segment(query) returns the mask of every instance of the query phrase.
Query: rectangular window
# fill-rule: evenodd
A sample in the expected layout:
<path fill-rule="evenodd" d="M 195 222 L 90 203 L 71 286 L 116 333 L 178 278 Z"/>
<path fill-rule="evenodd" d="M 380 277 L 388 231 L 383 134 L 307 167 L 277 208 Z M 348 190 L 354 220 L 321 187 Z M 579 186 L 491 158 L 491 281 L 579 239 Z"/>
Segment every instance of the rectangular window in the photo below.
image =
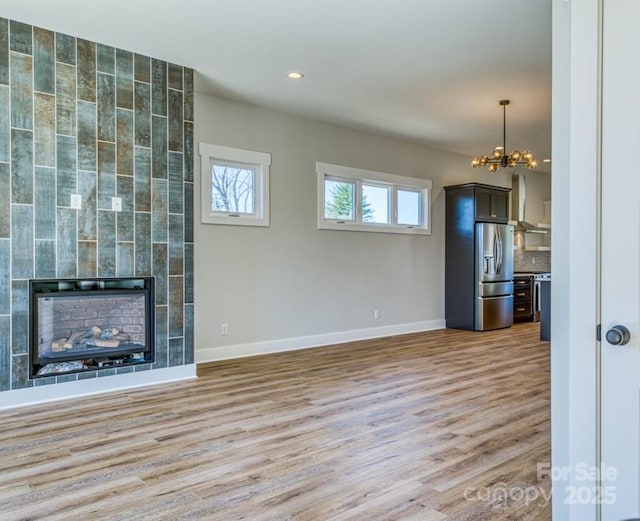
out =
<path fill-rule="evenodd" d="M 432 184 L 429 180 L 405 177 L 384 173 L 318 162 L 317 166 L 318 184 L 318 227 L 324 229 L 415 234 L 430 234 L 430 196 Z"/>
<path fill-rule="evenodd" d="M 239 225 L 269 226 L 269 169 L 271 161 L 271 154 L 200 143 L 202 186 L 202 210 L 201 219 L 203 223 Z"/>

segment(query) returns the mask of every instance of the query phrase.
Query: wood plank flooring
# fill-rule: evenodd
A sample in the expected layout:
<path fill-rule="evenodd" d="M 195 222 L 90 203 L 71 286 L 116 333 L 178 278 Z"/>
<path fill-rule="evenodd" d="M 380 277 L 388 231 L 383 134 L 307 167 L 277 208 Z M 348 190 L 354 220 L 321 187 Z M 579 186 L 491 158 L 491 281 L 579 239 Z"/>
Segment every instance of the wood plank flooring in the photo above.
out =
<path fill-rule="evenodd" d="M 317 521 L 321 520 L 536 521 L 550 520 L 549 480 L 537 480 L 537 464 L 550 462 L 550 421 L 549 344 L 538 342 L 538 324 L 521 324 L 507 330 L 482 333 L 443 330 L 210 364 L 200 366 L 198 380 L 0 412 L 0 520 L 259 520 Z"/>

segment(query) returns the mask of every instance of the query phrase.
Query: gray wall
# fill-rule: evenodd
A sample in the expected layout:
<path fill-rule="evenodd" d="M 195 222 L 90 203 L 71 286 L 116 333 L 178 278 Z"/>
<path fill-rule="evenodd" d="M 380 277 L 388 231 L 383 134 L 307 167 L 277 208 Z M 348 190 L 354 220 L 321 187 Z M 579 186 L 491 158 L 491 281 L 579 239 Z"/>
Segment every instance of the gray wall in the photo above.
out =
<path fill-rule="evenodd" d="M 509 187 L 512 179 L 508 173 L 493 174 L 471 168 L 467 157 L 232 101 L 196 93 L 195 148 L 202 142 L 272 153 L 271 182 L 271 227 L 261 228 L 199 224 L 199 195 L 196 199 L 195 254 L 196 305 L 196 351 L 218 347 L 444 319 L 444 185 L 473 181 Z M 432 236 L 317 230 L 315 161 L 320 161 L 433 180 Z M 220 325 L 229 323 L 229 336 L 220 336 Z M 380 309 L 380 321 L 373 320 L 373 309 Z M 196 193 L 200 192 L 196 174 Z"/>
<path fill-rule="evenodd" d="M 192 237 L 193 163 L 193 70 L 107 46 L 0 18 L 0 391 L 77 379 L 77 375 L 28 380 L 28 278 L 156 276 L 156 364 L 137 366 L 138 371 L 193 363 Z M 123 212 L 111 212 L 111 196 L 123 197 Z M 82 195 L 82 210 L 70 209 L 70 194 Z M 98 372 L 98 377 L 115 373 L 114 368 Z M 81 378 L 96 377 L 96 372 L 83 373 Z M 132 371 L 130 366 L 117 372 Z"/>

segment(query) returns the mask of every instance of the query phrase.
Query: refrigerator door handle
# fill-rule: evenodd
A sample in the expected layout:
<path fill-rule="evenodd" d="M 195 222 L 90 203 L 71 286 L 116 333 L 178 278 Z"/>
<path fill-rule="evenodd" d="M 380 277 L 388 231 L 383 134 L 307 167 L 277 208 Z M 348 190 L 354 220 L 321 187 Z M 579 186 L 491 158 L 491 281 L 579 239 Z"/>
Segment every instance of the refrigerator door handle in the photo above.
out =
<path fill-rule="evenodd" d="M 502 260 L 502 244 L 501 239 L 500 232 L 498 228 L 496 228 L 495 237 L 496 262 L 496 274 L 499 274 L 501 270 Z"/>

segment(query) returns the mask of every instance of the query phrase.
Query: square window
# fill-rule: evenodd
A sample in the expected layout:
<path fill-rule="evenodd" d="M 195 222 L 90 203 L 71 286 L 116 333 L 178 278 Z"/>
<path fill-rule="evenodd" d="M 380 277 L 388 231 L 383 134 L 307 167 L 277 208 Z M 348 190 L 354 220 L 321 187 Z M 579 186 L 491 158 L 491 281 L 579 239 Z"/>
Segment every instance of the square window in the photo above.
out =
<path fill-rule="evenodd" d="M 261 226 L 269 226 L 269 169 L 271 162 L 271 154 L 222 146 L 200 143 L 201 167 L 201 222 L 209 224 L 219 224 Z"/>
<path fill-rule="evenodd" d="M 255 179 L 256 171 L 254 166 L 235 164 L 229 162 L 215 161 L 212 165 L 211 173 L 212 177 L 211 184 L 212 189 L 211 200 L 211 211 L 216 212 L 254 215 L 255 211 Z"/>

